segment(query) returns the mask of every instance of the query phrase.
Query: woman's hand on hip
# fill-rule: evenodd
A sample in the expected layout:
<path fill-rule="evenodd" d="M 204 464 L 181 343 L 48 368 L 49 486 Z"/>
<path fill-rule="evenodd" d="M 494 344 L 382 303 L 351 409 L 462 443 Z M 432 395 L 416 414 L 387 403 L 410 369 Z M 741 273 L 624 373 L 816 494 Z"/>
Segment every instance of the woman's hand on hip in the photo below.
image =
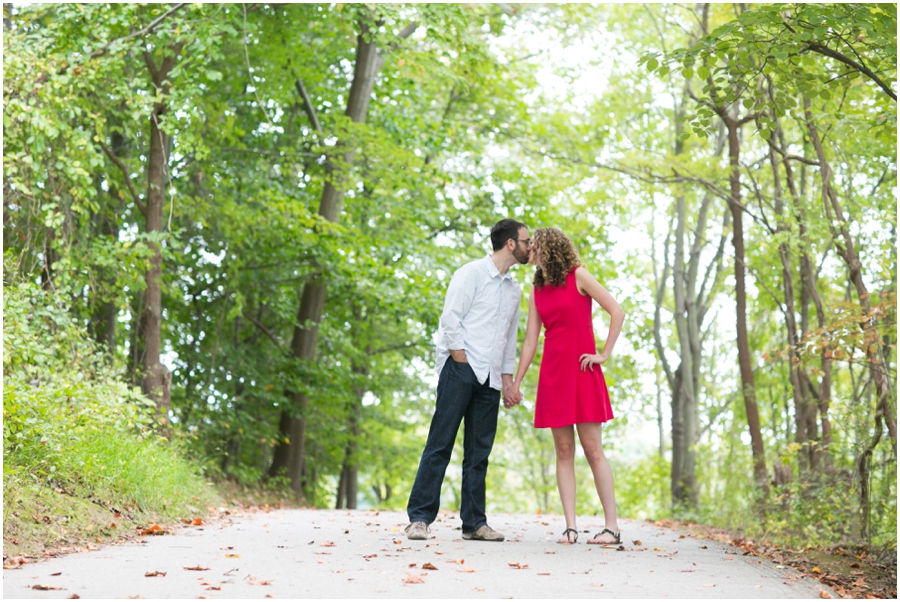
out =
<path fill-rule="evenodd" d="M 593 371 L 593 366 L 603 364 L 608 358 L 600 354 L 582 354 L 580 357 L 580 363 L 582 371 L 588 370 Z"/>

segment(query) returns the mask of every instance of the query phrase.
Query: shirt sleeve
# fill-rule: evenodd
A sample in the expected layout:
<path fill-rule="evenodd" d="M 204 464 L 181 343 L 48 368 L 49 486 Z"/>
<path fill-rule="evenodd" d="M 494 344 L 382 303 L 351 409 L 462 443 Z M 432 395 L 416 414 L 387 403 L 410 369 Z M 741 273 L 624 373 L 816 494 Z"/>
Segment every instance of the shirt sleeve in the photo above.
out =
<path fill-rule="evenodd" d="M 472 305 L 476 289 L 475 279 L 470 276 L 468 269 L 463 268 L 455 272 L 452 278 L 445 297 L 444 307 L 440 319 L 440 325 L 443 336 L 443 344 L 449 350 L 457 350 L 464 349 L 464 337 L 461 325 L 464 317 Z"/>
<path fill-rule="evenodd" d="M 521 297 L 521 291 L 518 291 L 512 319 L 508 327 L 505 350 L 504 348 L 503 362 L 501 370 L 501 374 L 515 374 L 516 362 L 517 337 Z"/>

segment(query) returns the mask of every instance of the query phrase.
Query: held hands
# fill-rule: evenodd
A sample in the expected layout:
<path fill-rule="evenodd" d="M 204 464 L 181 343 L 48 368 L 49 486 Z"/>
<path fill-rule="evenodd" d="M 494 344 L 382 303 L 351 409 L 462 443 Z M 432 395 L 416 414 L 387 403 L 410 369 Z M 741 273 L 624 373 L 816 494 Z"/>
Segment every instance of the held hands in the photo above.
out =
<path fill-rule="evenodd" d="M 593 366 L 603 364 L 609 358 L 604 354 L 582 354 L 580 357 L 581 371 L 589 370 L 593 373 Z"/>
<path fill-rule="evenodd" d="M 523 395 L 518 385 L 514 383 L 508 386 L 504 389 L 503 400 L 503 404 L 506 409 L 509 409 L 521 403 Z"/>

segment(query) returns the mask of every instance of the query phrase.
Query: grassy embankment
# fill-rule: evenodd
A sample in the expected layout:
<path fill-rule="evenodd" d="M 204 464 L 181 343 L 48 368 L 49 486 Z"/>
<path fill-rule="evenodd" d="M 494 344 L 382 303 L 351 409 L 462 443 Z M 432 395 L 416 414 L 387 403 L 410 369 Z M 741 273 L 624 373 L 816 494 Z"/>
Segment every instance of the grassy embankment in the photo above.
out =
<path fill-rule="evenodd" d="M 52 296 L 31 285 L 7 286 L 4 291 L 3 364 L 4 473 L 3 482 L 4 561 L 17 556 L 34 556 L 133 537 L 152 524 L 171 525 L 205 516 L 224 501 L 219 491 L 199 475 L 198 467 L 180 455 L 177 445 L 158 438 L 151 429 L 153 406 L 140 392 L 125 384 L 106 356 L 90 341 L 64 308 L 56 305 Z"/>

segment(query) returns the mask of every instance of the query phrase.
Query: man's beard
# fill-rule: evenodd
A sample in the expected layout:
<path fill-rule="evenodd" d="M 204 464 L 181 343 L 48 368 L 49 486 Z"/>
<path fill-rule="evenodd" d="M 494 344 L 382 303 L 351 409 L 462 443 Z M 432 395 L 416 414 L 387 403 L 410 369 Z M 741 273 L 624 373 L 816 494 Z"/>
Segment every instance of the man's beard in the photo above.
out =
<path fill-rule="evenodd" d="M 513 252 L 515 259 L 521 264 L 528 264 L 529 255 L 528 251 L 520 252 L 520 248 L 516 248 Z"/>

